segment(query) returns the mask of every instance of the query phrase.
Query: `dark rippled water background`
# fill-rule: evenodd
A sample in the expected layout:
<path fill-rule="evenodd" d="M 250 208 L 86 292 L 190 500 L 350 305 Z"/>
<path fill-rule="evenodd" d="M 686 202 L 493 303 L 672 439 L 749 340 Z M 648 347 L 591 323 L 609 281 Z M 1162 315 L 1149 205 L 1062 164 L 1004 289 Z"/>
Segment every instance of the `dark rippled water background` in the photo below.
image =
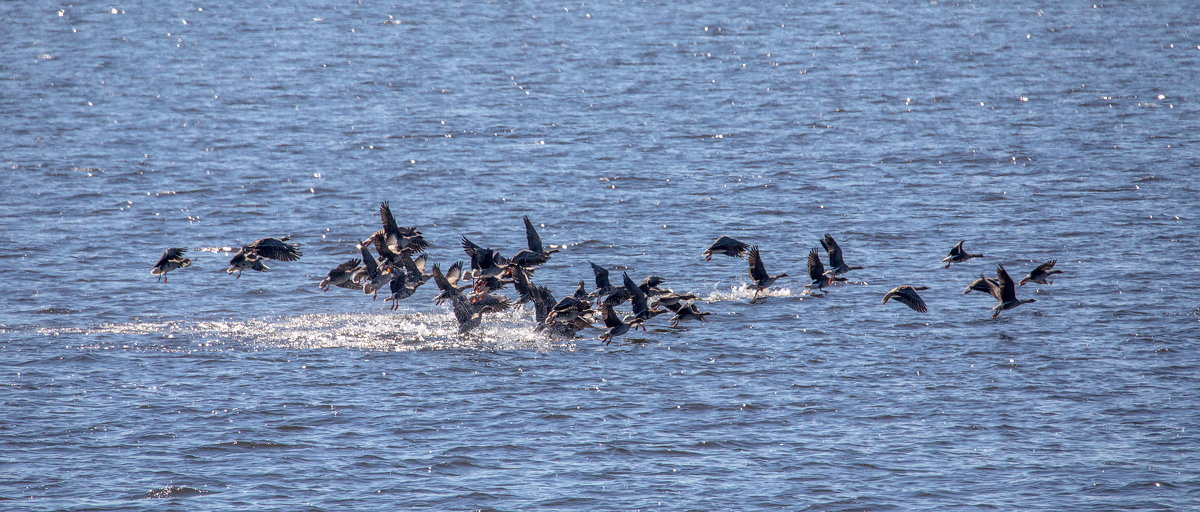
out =
<path fill-rule="evenodd" d="M 1200 510 L 1198 303 L 1200 10 L 1191 2 L 804 2 L 793 5 L 681 5 L 676 2 L 362 2 L 58 4 L 38 1 L 1 5 L 0 148 L 5 188 L 0 195 L 0 305 L 0 510 L 1061 510 Z M 491 317 L 475 335 L 458 337 L 448 310 L 432 305 L 430 284 L 394 312 L 354 291 L 319 292 L 315 283 L 378 226 L 376 208 L 384 199 L 435 243 L 428 254 L 443 265 L 462 258 L 460 235 L 511 254 L 523 243 L 520 217 L 531 215 L 547 243 L 563 248 L 535 277 L 561 295 L 590 275 L 588 260 L 640 276 L 661 274 L 676 291 L 696 291 L 712 321 L 670 328 L 664 318 L 608 347 L 590 330 L 579 340 L 547 341 L 532 332 L 529 310 Z M 1053 285 L 1022 286 L 1020 295 L 1038 300 L 990 320 L 990 297 L 960 294 L 965 283 L 1003 263 L 1016 276 L 1053 257 L 1064 272 Z M 744 261 L 722 257 L 706 264 L 698 253 L 722 233 L 760 244 L 769 271 L 790 273 L 762 304 L 750 304 Z M 302 243 L 304 259 L 236 280 L 223 272 L 230 253 L 206 252 L 286 233 Z M 804 255 L 825 232 L 839 238 L 856 280 L 820 299 L 803 293 Z M 158 284 L 148 271 L 164 247 L 188 246 L 196 263 Z M 880 299 L 897 284 L 928 285 L 926 315 Z M 942 270 L 938 260 L 960 239 L 987 257 Z"/>

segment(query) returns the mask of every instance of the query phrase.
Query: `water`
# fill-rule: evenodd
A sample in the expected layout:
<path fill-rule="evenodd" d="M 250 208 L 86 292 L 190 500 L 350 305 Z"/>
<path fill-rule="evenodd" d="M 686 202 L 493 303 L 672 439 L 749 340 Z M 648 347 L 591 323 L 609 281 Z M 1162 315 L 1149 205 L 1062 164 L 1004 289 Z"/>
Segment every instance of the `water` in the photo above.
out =
<path fill-rule="evenodd" d="M 31 1 L 5 5 L 0 80 L 0 158 L 7 188 L 0 196 L 0 268 L 7 281 L 0 316 L 4 418 L 0 425 L 0 508 L 15 510 L 393 510 L 397 509 L 596 510 L 1197 510 L 1200 506 L 1197 268 L 1200 192 L 1197 114 L 1200 10 L 1183 2 L 1068 4 L 937 2 L 812 3 L 746 7 L 647 2 L 573 3 L 475 2 L 65 5 Z M 315 287 L 329 268 L 356 255 L 353 243 L 378 228 L 378 203 L 389 199 L 402 224 L 422 227 L 434 262 L 461 260 L 460 236 L 513 254 L 523 241 L 520 217 L 528 214 L 558 253 L 534 278 L 561 295 L 590 277 L 589 260 L 634 276 L 663 275 L 675 291 L 698 293 L 711 321 L 669 328 L 664 317 L 606 347 L 588 329 L 576 340 L 548 340 L 532 332 L 529 309 L 489 317 L 476 333 L 458 337 L 450 311 L 431 304 L 432 284 L 391 311 L 358 293 Z M 990 297 L 960 294 L 967 282 L 1003 263 L 1015 277 L 1054 257 L 1064 272 L 1053 285 L 1021 286 L 1018 296 L 1038 299 L 992 320 Z M 285 233 L 302 243 L 304 258 L 236 279 L 223 273 L 231 247 Z M 722 233 L 759 244 L 770 273 L 789 272 L 763 302 L 751 305 L 744 261 L 698 254 Z M 855 271 L 825 298 L 804 293 L 804 258 L 824 232 L 836 235 Z M 158 284 L 148 271 L 165 247 L 187 246 L 195 263 Z M 926 285 L 927 315 L 880 299 L 898 284 Z M 960 239 L 986 257 L 943 269 L 938 260 Z"/>

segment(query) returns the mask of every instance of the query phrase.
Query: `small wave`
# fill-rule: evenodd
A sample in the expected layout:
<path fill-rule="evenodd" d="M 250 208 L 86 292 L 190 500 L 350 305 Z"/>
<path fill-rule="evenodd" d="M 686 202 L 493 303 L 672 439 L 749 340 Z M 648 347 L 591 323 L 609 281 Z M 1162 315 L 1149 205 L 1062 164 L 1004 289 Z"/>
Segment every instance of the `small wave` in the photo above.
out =
<path fill-rule="evenodd" d="M 219 443 L 199 447 L 198 449 L 202 451 L 243 451 L 268 449 L 273 450 L 286 450 L 307 448 L 307 445 L 284 443 L 269 441 L 230 441 L 228 442 Z"/>
<path fill-rule="evenodd" d="M 140 497 L 143 499 L 161 499 L 172 498 L 191 497 L 213 493 L 211 491 L 183 486 L 178 486 L 170 485 L 165 487 L 153 489 L 147 492 Z"/>

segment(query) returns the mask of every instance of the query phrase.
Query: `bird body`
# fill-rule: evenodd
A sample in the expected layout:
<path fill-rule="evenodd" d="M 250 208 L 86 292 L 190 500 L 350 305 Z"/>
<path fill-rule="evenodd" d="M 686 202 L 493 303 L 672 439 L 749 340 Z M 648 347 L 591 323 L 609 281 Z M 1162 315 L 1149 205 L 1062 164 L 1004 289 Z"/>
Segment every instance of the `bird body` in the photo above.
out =
<path fill-rule="evenodd" d="M 361 284 L 364 293 L 376 297 L 379 289 L 389 284 L 394 276 L 392 272 L 393 266 L 386 259 L 376 260 L 370 253 L 367 245 L 360 244 L 359 247 L 362 258 L 363 268 L 355 273 L 352 278 L 353 282 Z"/>
<path fill-rule="evenodd" d="M 509 300 L 503 297 L 492 295 L 486 295 L 473 299 L 469 299 L 460 294 L 454 296 L 452 300 L 452 309 L 457 322 L 459 334 L 464 334 L 478 327 L 481 323 L 483 313 L 505 311 L 509 306 Z"/>
<path fill-rule="evenodd" d="M 457 285 L 462 272 L 462 261 L 454 263 L 444 275 L 437 264 L 433 265 L 432 278 L 439 289 L 439 293 L 434 298 L 435 303 L 440 305 L 446 301 L 462 295 L 462 289 Z"/>

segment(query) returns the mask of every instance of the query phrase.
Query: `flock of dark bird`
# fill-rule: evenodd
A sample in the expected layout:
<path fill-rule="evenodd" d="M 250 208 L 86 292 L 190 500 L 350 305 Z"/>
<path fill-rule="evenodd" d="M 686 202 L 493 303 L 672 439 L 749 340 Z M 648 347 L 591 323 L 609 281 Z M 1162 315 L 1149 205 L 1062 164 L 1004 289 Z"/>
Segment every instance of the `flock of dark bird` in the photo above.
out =
<path fill-rule="evenodd" d="M 597 311 L 605 327 L 599 338 L 607 344 L 632 329 L 645 329 L 644 323 L 661 313 L 672 312 L 671 327 L 688 320 L 704 321 L 711 313 L 698 310 L 695 295 L 678 293 L 659 287 L 666 279 L 651 274 L 637 284 L 624 272 L 619 286 L 611 283 L 608 269 L 589 262 L 594 274 L 595 288 L 589 291 L 582 280 L 572 294 L 558 299 L 547 287 L 533 284 L 534 271 L 558 251 L 545 249 L 539 235 L 527 215 L 523 218 L 528 246 L 508 259 L 495 250 L 479 246 L 464 236 L 460 243 L 471 264 L 466 270 L 460 260 L 443 271 L 437 263 L 429 270 L 424 250 L 430 245 L 416 227 L 399 227 L 386 200 L 379 208 L 382 227 L 357 245 L 360 255 L 334 267 L 318 285 L 323 292 L 334 286 L 363 292 L 374 297 L 387 288 L 391 310 L 432 278 L 439 291 L 432 299 L 439 305 L 450 302 L 459 330 L 463 334 L 481 325 L 483 314 L 499 312 L 528 303 L 533 304 L 537 330 L 553 337 L 574 338 L 580 330 L 594 326 Z M 268 271 L 264 260 L 297 261 L 302 251 L 286 237 L 264 238 L 239 248 L 229 262 L 227 273 L 240 277 L 244 270 Z M 824 289 L 847 281 L 843 274 L 863 267 L 846 265 L 840 246 L 828 233 L 819 241 L 826 253 L 830 268 L 826 269 L 816 247 L 807 252 L 808 293 L 827 293 Z M 709 262 L 715 254 L 747 259 L 754 293 L 752 303 L 787 273 L 771 275 L 766 269 L 758 247 L 722 235 L 701 254 Z M 1002 265 L 997 265 L 995 278 L 982 276 L 968 284 L 964 292 L 978 291 L 988 293 L 997 300 L 992 317 L 1036 299 L 1017 299 L 1017 285 Z M 150 273 L 166 283 L 168 272 L 191 265 L 185 248 L 167 248 Z M 893 299 L 922 314 L 929 310 L 918 292 L 928 287 L 904 285 L 893 288 L 883 296 L 883 304 Z M 1018 283 L 1051 284 L 1050 277 L 1062 272 L 1053 268 L 1057 260 L 1049 260 L 1035 268 Z M 960 240 L 942 261 L 946 267 L 984 255 L 967 253 Z M 518 297 L 514 300 L 498 293 L 511 284 Z M 630 314 L 619 315 L 614 308 L 630 302 Z M 370 253 L 373 246 L 378 257 Z"/>

